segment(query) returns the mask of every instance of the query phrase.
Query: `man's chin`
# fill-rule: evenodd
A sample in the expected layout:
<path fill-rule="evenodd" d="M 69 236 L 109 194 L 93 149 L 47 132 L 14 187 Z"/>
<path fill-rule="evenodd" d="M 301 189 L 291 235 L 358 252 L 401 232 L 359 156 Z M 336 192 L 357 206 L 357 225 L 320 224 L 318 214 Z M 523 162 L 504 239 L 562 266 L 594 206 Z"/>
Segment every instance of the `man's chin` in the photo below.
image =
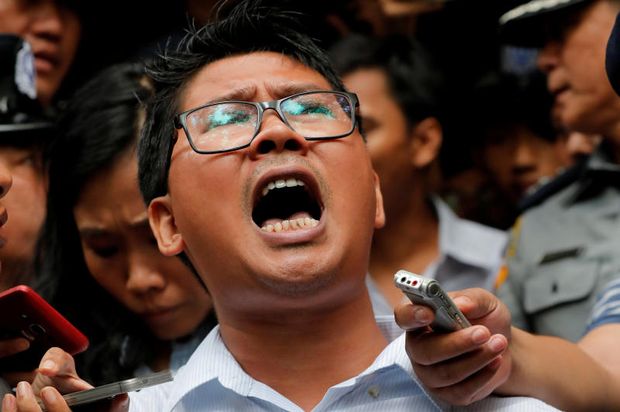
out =
<path fill-rule="evenodd" d="M 329 273 L 305 273 L 300 275 L 298 271 L 294 274 L 289 274 L 262 276 L 258 277 L 258 281 L 267 289 L 278 295 L 285 297 L 292 297 L 294 298 L 316 294 L 330 286 L 336 278 L 336 271 Z"/>

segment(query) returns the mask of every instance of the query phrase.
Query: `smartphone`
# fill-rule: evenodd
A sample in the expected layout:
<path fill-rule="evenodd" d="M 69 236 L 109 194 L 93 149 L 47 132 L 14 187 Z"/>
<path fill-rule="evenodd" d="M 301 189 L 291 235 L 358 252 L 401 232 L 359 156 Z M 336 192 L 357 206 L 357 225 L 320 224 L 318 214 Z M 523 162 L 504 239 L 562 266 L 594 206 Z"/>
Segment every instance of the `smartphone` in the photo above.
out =
<path fill-rule="evenodd" d="M 82 333 L 31 288 L 22 284 L 0 293 L 0 339 L 23 337 L 30 341 L 30 347 L 25 351 L 8 357 L 0 358 L 0 371 L 28 371 L 37 368 L 41 359 L 47 350 L 52 347 L 59 347 L 72 355 L 84 351 L 88 346 L 89 342 L 86 336 Z"/>
<path fill-rule="evenodd" d="M 394 284 L 410 299 L 412 303 L 428 306 L 435 312 L 435 319 L 431 324 L 432 330 L 443 331 L 453 331 L 472 326 L 467 319 L 444 291 L 437 281 L 403 270 L 399 270 L 394 276 Z"/>
<path fill-rule="evenodd" d="M 173 377 L 171 371 L 167 370 L 140 377 L 138 377 L 111 383 L 90 389 L 66 394 L 63 397 L 69 406 L 75 406 L 93 402 L 104 399 L 110 399 L 121 394 L 138 391 L 144 388 L 167 382 L 172 381 Z M 38 405 L 45 411 L 46 410 L 41 400 Z"/>

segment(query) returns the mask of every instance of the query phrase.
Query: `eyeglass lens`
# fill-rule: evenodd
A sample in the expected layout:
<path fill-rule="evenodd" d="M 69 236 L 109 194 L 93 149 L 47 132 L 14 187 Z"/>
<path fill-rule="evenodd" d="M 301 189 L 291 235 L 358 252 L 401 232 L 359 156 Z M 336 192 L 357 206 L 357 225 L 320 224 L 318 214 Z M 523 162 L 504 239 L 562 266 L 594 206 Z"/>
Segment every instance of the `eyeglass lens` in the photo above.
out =
<path fill-rule="evenodd" d="M 198 150 L 207 151 L 216 151 L 225 150 L 247 145 L 254 136 L 257 127 L 259 110 L 255 104 L 236 102 L 227 102 L 210 105 L 192 112 L 187 116 L 186 123 L 190 136 L 194 145 Z M 292 96 L 280 102 L 280 112 L 284 119 L 293 130 L 305 137 L 317 139 L 335 137 L 350 133 L 353 126 L 352 117 L 353 108 L 348 98 L 342 94 L 319 92 Z"/>

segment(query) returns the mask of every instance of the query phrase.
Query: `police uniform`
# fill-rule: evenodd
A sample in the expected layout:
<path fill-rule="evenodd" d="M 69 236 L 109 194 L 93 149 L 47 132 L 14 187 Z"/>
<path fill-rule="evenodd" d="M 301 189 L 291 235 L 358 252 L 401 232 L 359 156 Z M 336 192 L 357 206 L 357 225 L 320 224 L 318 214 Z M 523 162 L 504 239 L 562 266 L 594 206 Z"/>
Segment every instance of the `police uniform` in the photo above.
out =
<path fill-rule="evenodd" d="M 581 337 L 597 295 L 609 281 L 620 277 L 620 165 L 611 162 L 606 144 L 602 143 L 586 161 L 578 178 L 571 184 L 521 216 L 512 231 L 506 259 L 507 275 L 497 292 L 499 297 L 507 304 L 513 316 L 514 325 L 538 334 L 559 336 L 574 341 Z"/>

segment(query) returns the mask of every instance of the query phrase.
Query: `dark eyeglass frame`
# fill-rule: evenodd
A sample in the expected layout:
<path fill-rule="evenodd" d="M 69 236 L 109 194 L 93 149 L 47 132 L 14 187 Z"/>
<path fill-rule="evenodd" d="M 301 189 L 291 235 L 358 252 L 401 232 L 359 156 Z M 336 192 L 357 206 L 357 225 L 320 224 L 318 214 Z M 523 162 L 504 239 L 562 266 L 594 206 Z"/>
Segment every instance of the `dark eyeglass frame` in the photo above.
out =
<path fill-rule="evenodd" d="M 341 138 L 349 135 L 354 131 L 357 124 L 357 113 L 359 106 L 359 100 L 356 94 L 347 92 L 324 90 L 317 90 L 298 93 L 273 101 L 257 102 L 239 101 L 235 100 L 216 102 L 200 106 L 183 112 L 178 114 L 174 117 L 174 125 L 176 129 L 183 128 L 190 145 L 195 152 L 201 154 L 214 154 L 230 152 L 245 148 L 251 145 L 251 144 L 258 134 L 262 125 L 263 115 L 265 111 L 270 109 L 275 110 L 282 122 L 286 124 L 291 130 L 295 131 L 288 121 L 281 109 L 282 103 L 290 99 L 305 95 L 312 94 L 326 93 L 339 95 L 346 98 L 351 105 L 351 129 L 347 132 L 339 135 L 326 137 L 304 137 L 307 141 L 326 140 Z M 257 110 L 257 117 L 255 130 L 252 136 L 246 144 L 227 149 L 210 151 L 201 150 L 196 147 L 188 130 L 187 123 L 187 117 L 197 111 L 212 106 L 219 105 L 224 103 L 245 104 L 255 106 Z M 175 133 L 174 139 L 176 142 L 177 136 Z"/>

